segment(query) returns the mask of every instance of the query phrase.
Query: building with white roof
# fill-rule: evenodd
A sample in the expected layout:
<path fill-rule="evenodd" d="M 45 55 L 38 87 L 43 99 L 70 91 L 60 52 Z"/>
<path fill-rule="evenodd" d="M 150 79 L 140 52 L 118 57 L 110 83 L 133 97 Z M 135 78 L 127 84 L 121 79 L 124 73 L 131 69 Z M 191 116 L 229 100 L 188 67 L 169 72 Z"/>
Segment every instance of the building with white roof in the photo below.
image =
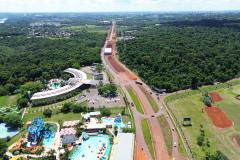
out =
<path fill-rule="evenodd" d="M 112 48 L 105 48 L 104 50 L 104 54 L 107 55 L 111 55 L 112 53 Z"/>
<path fill-rule="evenodd" d="M 134 150 L 134 139 L 135 137 L 133 133 L 118 133 L 117 140 L 118 138 L 118 143 L 116 144 L 114 152 L 110 158 L 110 160 L 133 160 Z"/>
<path fill-rule="evenodd" d="M 70 97 L 73 96 L 78 89 L 85 84 L 89 84 L 89 82 L 91 81 L 87 80 L 87 74 L 82 71 L 77 69 L 71 68 L 69 68 L 64 71 L 64 72 L 69 73 L 73 75 L 73 78 L 71 78 L 67 81 L 67 85 L 64 86 L 57 89 L 50 90 L 39 92 L 36 93 L 32 95 L 31 100 L 33 105 L 37 105 L 53 103 Z"/>

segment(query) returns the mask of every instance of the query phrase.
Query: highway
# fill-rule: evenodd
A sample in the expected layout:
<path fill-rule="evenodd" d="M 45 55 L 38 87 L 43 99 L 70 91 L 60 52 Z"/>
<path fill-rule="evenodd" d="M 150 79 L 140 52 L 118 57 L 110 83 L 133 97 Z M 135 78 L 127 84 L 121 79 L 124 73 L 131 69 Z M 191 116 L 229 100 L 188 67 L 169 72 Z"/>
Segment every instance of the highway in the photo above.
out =
<path fill-rule="evenodd" d="M 136 128 L 135 155 L 135 160 L 148 160 L 152 159 L 143 135 L 141 125 L 141 121 L 144 119 L 148 119 L 150 129 L 152 137 L 155 153 L 155 160 L 169 160 L 171 159 L 180 160 L 184 159 L 178 151 L 178 144 L 179 142 L 178 135 L 174 126 L 169 116 L 162 105 L 163 100 L 164 96 L 160 97 L 151 90 L 149 86 L 148 86 L 138 77 L 130 70 L 119 61 L 117 57 L 116 42 L 116 33 L 115 22 L 113 22 L 103 49 L 102 50 L 101 55 L 102 61 L 106 69 L 111 73 L 114 78 L 114 82 L 121 87 L 125 94 L 129 102 L 131 103 L 133 102 L 129 94 L 128 95 L 127 87 L 131 87 L 137 95 L 143 107 L 144 115 L 138 112 L 135 107 L 131 107 L 133 114 Z M 168 153 L 161 128 L 157 118 L 156 117 L 163 114 L 166 118 L 168 123 L 172 130 L 172 134 L 173 140 L 176 144 L 176 147 L 172 146 L 172 156 Z M 149 92 L 153 93 L 152 96 L 157 103 L 160 110 L 155 114 L 147 98 L 142 90 L 140 86 Z M 109 56 L 104 55 L 104 49 L 107 45 L 107 41 L 111 41 L 113 50 L 112 55 L 107 55 Z M 136 80 L 142 83 L 143 85 L 136 84 Z M 113 65 L 113 62 L 108 61 L 111 59 L 116 63 L 118 63 Z M 123 69 L 118 69 L 122 67 Z"/>

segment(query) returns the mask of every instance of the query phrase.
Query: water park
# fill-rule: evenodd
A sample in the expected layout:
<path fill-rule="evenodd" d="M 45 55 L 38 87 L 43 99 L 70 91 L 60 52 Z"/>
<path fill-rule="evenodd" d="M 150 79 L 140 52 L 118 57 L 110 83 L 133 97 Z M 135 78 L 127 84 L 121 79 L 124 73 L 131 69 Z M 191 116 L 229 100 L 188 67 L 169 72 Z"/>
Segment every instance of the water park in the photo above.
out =
<path fill-rule="evenodd" d="M 69 128 L 62 128 L 60 132 L 62 139 L 62 144 L 67 146 L 71 151 L 70 160 L 89 160 L 87 159 L 96 160 L 105 160 L 109 159 L 112 147 L 117 145 L 119 142 L 118 135 L 124 127 L 128 127 L 128 125 L 124 124 L 120 114 L 113 117 L 101 117 L 100 112 L 90 112 L 82 115 L 84 123 L 80 126 L 81 132 L 79 139 L 76 135 L 78 129 L 76 126 L 78 126 L 77 122 L 75 121 L 75 128 L 73 128 L 74 121 L 70 122 L 64 122 L 66 127 L 68 123 Z M 129 151 L 133 151 L 133 145 L 132 147 Z M 66 143 L 68 140 L 68 144 Z"/>
<path fill-rule="evenodd" d="M 88 159 L 95 160 L 100 160 L 98 159 L 106 160 L 109 156 L 111 149 L 111 145 L 109 136 L 105 134 L 100 134 L 98 135 L 92 136 L 88 136 L 88 138 L 87 139 L 83 141 L 83 143 L 76 148 L 70 159 L 73 160 L 90 160 Z"/>
<path fill-rule="evenodd" d="M 37 155 L 41 155 L 45 149 L 46 150 L 52 148 L 55 134 L 56 130 L 56 126 L 53 124 L 48 123 L 44 123 L 43 119 L 41 118 L 36 118 L 32 120 L 34 121 L 28 122 L 27 123 L 28 127 L 26 134 L 22 136 L 19 140 L 10 147 L 9 152 L 13 154 L 12 155 L 28 154 Z"/>
<path fill-rule="evenodd" d="M 69 160 L 106 160 L 112 157 L 120 157 L 123 152 L 129 155 L 133 155 L 134 145 L 134 133 L 123 133 L 122 130 L 127 127 L 131 127 L 131 123 L 123 123 L 121 114 L 117 114 L 114 116 L 102 116 L 100 111 L 93 112 L 85 113 L 86 114 L 80 113 L 79 116 L 83 119 L 64 121 L 60 123 L 54 122 L 44 122 L 43 118 L 35 118 L 31 121 L 26 121 L 25 124 L 27 129 L 25 133 L 13 144 L 9 147 L 7 152 L 9 157 L 21 157 L 25 158 L 30 157 L 44 157 L 48 156 L 50 151 L 54 150 L 54 155 L 58 157 L 57 159 L 61 159 L 61 157 L 67 154 Z M 122 147 L 125 142 L 128 138 L 130 143 L 126 146 Z M 127 138 L 122 139 L 123 135 L 127 136 Z M 113 149 L 114 148 L 121 148 L 119 149 Z M 129 137 L 128 134 L 132 134 Z"/>

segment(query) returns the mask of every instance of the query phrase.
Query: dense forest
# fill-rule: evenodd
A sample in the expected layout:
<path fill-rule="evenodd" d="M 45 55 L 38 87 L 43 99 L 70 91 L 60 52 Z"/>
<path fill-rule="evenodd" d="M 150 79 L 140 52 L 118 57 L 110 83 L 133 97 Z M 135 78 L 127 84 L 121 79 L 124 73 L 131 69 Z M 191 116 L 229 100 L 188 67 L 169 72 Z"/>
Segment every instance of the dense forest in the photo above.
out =
<path fill-rule="evenodd" d="M 39 80 L 43 83 L 50 79 L 59 77 L 69 76 L 63 74 L 63 71 L 69 67 L 79 68 L 81 66 L 88 65 L 101 62 L 100 55 L 101 46 L 103 46 L 106 35 L 105 33 L 89 32 L 86 29 L 73 34 L 70 38 L 45 38 L 31 37 L 27 36 L 27 27 L 31 21 L 29 22 L 19 22 L 19 18 L 14 24 L 11 20 L 5 24 L 0 26 L 0 95 L 14 94 L 20 86 L 26 82 Z M 72 20 L 72 23 L 78 23 Z M 69 21 L 66 22 L 71 25 Z"/>
<path fill-rule="evenodd" d="M 196 88 L 201 85 L 212 84 L 215 82 L 221 82 L 240 76 L 240 67 L 239 63 L 240 57 L 240 33 L 235 30 L 235 29 L 223 27 L 209 27 L 195 26 L 193 27 L 156 26 L 150 28 L 146 28 L 135 34 L 135 38 L 127 41 L 121 41 L 117 44 L 120 55 L 120 60 L 132 69 L 144 80 L 150 85 L 159 88 L 166 89 L 170 92 L 191 87 Z"/>

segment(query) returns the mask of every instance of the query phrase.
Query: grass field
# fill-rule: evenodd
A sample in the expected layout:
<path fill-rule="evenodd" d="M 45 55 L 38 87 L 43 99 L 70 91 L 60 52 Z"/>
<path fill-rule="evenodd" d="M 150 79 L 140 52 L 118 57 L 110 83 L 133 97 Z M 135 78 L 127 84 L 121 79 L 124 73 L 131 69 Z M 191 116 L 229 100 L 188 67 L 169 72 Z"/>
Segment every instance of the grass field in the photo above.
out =
<path fill-rule="evenodd" d="M 154 146 L 152 140 L 151 131 L 150 133 L 149 123 L 147 119 L 143 119 L 145 120 L 142 120 L 141 124 L 144 137 L 144 138 L 149 150 L 153 160 L 154 158 L 155 160 Z"/>
<path fill-rule="evenodd" d="M 240 159 L 240 148 L 232 142 L 233 135 L 240 135 L 240 126 L 238 125 L 240 122 L 240 115 L 239 117 L 240 109 L 240 101 L 235 98 L 240 92 L 240 85 L 236 85 L 228 88 L 219 88 L 217 91 L 223 99 L 223 101 L 213 104 L 220 107 L 235 124 L 233 127 L 225 129 L 219 129 L 215 127 L 210 119 L 207 114 L 202 112 L 204 106 L 202 102 L 202 95 L 200 94 L 191 95 L 191 93 L 187 96 L 174 100 L 168 102 L 168 106 L 176 116 L 179 122 L 182 122 L 183 117 L 192 117 L 192 126 L 188 127 L 182 127 L 183 130 L 188 140 L 193 151 L 196 155 L 198 159 L 203 159 L 204 155 L 204 151 L 197 144 L 197 138 L 200 133 L 200 125 L 202 124 L 205 131 L 206 136 L 210 141 L 211 147 L 207 149 L 211 152 L 218 150 L 222 151 L 225 154 L 231 159 Z"/>
<path fill-rule="evenodd" d="M 127 87 L 127 90 L 130 96 L 133 101 L 138 112 L 142 113 L 143 115 L 144 113 L 143 108 L 141 103 L 139 99 L 138 98 L 138 97 L 134 91 L 131 87 Z"/>
<path fill-rule="evenodd" d="M 73 112 L 68 113 L 64 114 L 66 113 L 52 113 L 54 114 L 50 117 L 52 118 L 46 118 L 44 117 L 42 112 L 38 112 L 34 113 L 29 113 L 25 114 L 24 119 L 23 117 L 23 122 L 25 122 L 33 120 L 35 118 L 40 117 L 44 118 L 44 121 L 50 121 L 57 122 L 62 121 L 77 120 L 82 120 L 82 115 L 81 117 L 80 113 L 71 113 Z"/>
<path fill-rule="evenodd" d="M 142 87 L 140 87 L 140 88 L 143 92 L 147 98 L 154 112 L 157 113 L 159 110 L 158 106 L 156 102 L 149 92 L 146 91 L 148 90 L 146 90 Z"/>
<path fill-rule="evenodd" d="M 15 105 L 17 103 L 17 99 L 18 99 L 20 95 L 18 94 L 19 95 L 5 96 L 1 96 L 0 99 L 0 107 L 5 106 L 11 105 Z"/>
<path fill-rule="evenodd" d="M 172 153 L 172 148 L 173 144 L 172 133 L 170 126 L 169 126 L 167 121 L 164 116 L 165 115 L 160 115 L 162 116 L 158 116 L 157 118 L 161 127 L 161 128 L 163 132 L 163 134 L 165 141 L 168 151 L 169 155 L 173 154 Z"/>
<path fill-rule="evenodd" d="M 87 30 L 88 32 L 92 32 L 103 33 L 103 34 L 107 33 L 107 31 L 106 27 L 93 25 L 81 25 L 77 26 L 67 26 L 62 29 L 77 31 Z"/>

